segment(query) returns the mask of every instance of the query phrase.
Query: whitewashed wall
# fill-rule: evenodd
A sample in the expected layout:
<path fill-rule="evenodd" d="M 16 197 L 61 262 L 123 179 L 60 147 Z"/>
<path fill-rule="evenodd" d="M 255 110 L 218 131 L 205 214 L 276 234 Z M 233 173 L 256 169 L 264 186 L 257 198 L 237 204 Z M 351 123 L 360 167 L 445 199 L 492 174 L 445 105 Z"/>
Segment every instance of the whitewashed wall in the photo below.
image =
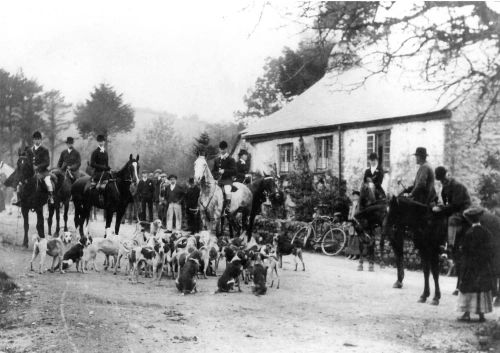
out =
<path fill-rule="evenodd" d="M 367 134 L 378 131 L 391 130 L 390 162 L 392 167 L 384 177 L 384 189 L 392 194 L 400 191 L 396 181 L 400 177 L 406 186 L 412 185 L 417 168 L 413 154 L 418 146 L 426 147 L 429 155 L 428 160 L 433 168 L 443 164 L 445 152 L 446 120 L 435 120 L 423 122 L 412 122 L 367 128 L 351 129 L 342 132 L 342 169 L 343 177 L 347 182 L 348 190 L 359 189 L 366 166 Z M 251 171 L 258 172 L 263 166 L 278 165 L 279 157 L 278 145 L 292 142 L 295 149 L 299 144 L 299 137 L 289 137 L 250 143 L 242 140 L 235 151 L 235 157 L 242 145 L 252 154 L 252 160 Z M 316 151 L 315 138 L 323 136 L 333 136 L 333 166 L 332 171 L 333 175 L 338 175 L 338 132 L 303 136 L 306 148 L 312 154 L 311 167 L 315 171 Z"/>

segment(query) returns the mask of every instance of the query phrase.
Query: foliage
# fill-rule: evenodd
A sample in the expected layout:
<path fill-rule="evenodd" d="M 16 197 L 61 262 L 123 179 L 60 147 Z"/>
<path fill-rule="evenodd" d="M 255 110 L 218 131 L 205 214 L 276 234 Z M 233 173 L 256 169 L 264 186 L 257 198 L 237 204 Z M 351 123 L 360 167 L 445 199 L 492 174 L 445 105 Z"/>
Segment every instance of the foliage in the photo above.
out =
<path fill-rule="evenodd" d="M 395 2 L 357 2 L 337 1 L 335 2 L 306 2 L 301 4 L 301 17 L 308 19 L 309 28 L 324 37 L 329 35 L 339 38 L 332 53 L 342 53 L 348 57 L 362 52 L 363 57 L 378 65 L 378 69 L 372 71 L 371 75 L 387 72 L 391 66 L 407 64 L 411 58 L 416 58 L 413 70 L 421 73 L 421 75 L 440 96 L 448 96 L 451 100 L 449 106 L 457 106 L 468 100 L 476 99 L 479 108 L 475 115 L 475 130 L 476 142 L 481 139 L 482 126 L 487 119 L 498 120 L 498 116 L 492 111 L 499 101 L 500 95 L 500 38 L 498 34 L 500 19 L 500 13 L 495 10 L 486 2 L 459 1 L 441 2 L 431 1 L 415 3 Z"/>
<path fill-rule="evenodd" d="M 299 140 L 299 146 L 296 148 L 294 169 L 286 176 L 290 183 L 291 195 L 296 204 L 295 215 L 296 219 L 300 221 L 311 221 L 315 208 L 319 206 L 322 213 L 332 216 L 336 212 L 341 212 L 345 215 L 348 210 L 350 202 L 346 195 L 346 184 L 343 180 L 338 188 L 339 184 L 338 178 L 332 177 L 331 185 L 324 190 L 316 190 L 314 183 L 314 173 L 310 170 L 309 163 L 311 156 L 306 148 L 302 136 Z"/>
<path fill-rule="evenodd" d="M 487 172 L 482 174 L 480 178 L 478 190 L 479 196 L 483 205 L 487 208 L 492 209 L 500 206 L 500 151 L 493 152 L 495 153 L 488 152 L 484 162 L 483 163 L 487 171 Z"/>
<path fill-rule="evenodd" d="M 318 42 L 305 41 L 301 42 L 297 50 L 293 50 L 287 47 L 283 48 L 282 55 L 277 58 L 267 58 L 264 67 L 264 74 L 256 80 L 254 87 L 248 91 L 244 98 L 244 102 L 247 110 L 235 112 L 236 119 L 246 124 L 253 120 L 267 116 L 275 112 L 281 108 L 285 102 L 302 93 L 320 79 L 326 71 L 328 63 L 328 55 L 333 45 L 323 40 Z"/>
<path fill-rule="evenodd" d="M 60 133 L 66 130 L 70 126 L 71 122 L 64 119 L 65 115 L 69 113 L 69 109 L 72 105 L 66 103 L 65 100 L 60 91 L 56 90 L 52 90 L 43 94 L 44 112 L 47 120 L 46 133 L 52 158 L 51 159 L 52 165 L 54 164 L 55 160 L 54 154 L 57 147 L 64 143 L 60 138 Z"/>
<path fill-rule="evenodd" d="M 205 153 L 206 157 L 207 160 L 215 158 L 217 154 L 217 150 L 216 146 L 212 145 L 211 143 L 209 134 L 205 131 L 203 132 L 202 132 L 198 138 L 195 138 L 195 142 L 192 147 L 192 154 L 197 157 L 199 153 Z"/>
<path fill-rule="evenodd" d="M 80 104 L 76 107 L 74 121 L 80 134 L 85 138 L 89 136 L 94 136 L 101 134 L 110 137 L 120 132 L 128 132 L 132 130 L 134 126 L 134 111 L 128 104 L 124 104 L 122 94 L 117 94 L 111 85 L 102 84 L 98 87 L 96 87 L 85 104 Z"/>

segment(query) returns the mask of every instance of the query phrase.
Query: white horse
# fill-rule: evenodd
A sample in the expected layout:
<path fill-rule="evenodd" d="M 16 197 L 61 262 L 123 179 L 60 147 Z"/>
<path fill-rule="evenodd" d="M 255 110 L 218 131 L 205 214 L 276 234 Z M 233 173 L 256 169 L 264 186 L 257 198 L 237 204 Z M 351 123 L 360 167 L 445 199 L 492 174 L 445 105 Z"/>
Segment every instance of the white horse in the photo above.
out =
<path fill-rule="evenodd" d="M 213 177 L 207 162 L 204 156 L 199 156 L 194 163 L 195 170 L 194 177 L 196 183 L 200 184 L 200 189 L 199 204 L 203 226 L 210 231 L 219 234 L 222 232 L 221 225 L 221 216 L 223 209 L 223 203 L 224 199 L 222 190 L 218 185 L 217 181 Z M 248 187 L 244 184 L 235 182 L 233 183 L 237 190 L 231 193 L 231 203 L 229 211 L 229 217 L 233 219 L 237 212 L 242 210 L 244 222 L 243 226 L 246 227 L 245 221 L 250 213 L 252 202 L 252 193 Z"/>

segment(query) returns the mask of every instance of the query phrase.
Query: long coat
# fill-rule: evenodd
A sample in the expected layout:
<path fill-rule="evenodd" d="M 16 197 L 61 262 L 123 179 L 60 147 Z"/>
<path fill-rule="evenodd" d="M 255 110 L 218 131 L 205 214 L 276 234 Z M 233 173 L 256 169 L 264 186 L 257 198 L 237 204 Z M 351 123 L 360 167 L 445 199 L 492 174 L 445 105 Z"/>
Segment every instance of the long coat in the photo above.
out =
<path fill-rule="evenodd" d="M 373 173 L 372 174 L 371 168 L 367 168 L 365 171 L 363 180 L 365 184 L 369 179 L 371 179 L 375 186 L 376 190 L 376 198 L 379 199 L 385 198 L 386 196 L 385 192 L 382 187 L 382 184 L 384 176 L 384 172 L 381 166 L 379 165 L 378 165 Z"/>
<path fill-rule="evenodd" d="M 148 201 L 149 202 L 153 201 L 154 192 L 155 190 L 154 181 L 150 179 L 146 179 L 146 181 L 145 182 L 142 178 L 138 183 L 137 188 L 137 194 L 140 200 Z"/>
<path fill-rule="evenodd" d="M 434 172 L 431 166 L 426 162 L 419 166 L 413 186 L 408 189 L 408 191 L 415 201 L 425 204 L 429 205 L 436 200 L 436 194 L 434 186 L 435 180 Z"/>
<path fill-rule="evenodd" d="M 76 171 L 80 168 L 81 164 L 81 158 L 80 154 L 77 150 L 73 149 L 72 148 L 70 153 L 67 148 L 66 149 L 62 151 L 58 162 L 57 167 L 63 170 L 67 168 L 69 168 L 72 172 Z"/>
<path fill-rule="evenodd" d="M 224 158 L 219 156 L 215 159 L 213 168 L 212 172 L 215 178 L 219 180 L 219 185 L 232 185 L 233 179 L 236 174 L 236 165 L 235 161 L 232 157 L 228 156 Z M 221 176 L 218 169 L 223 169 L 224 171 Z"/>
<path fill-rule="evenodd" d="M 43 174 L 48 172 L 48 168 L 50 164 L 50 158 L 48 149 L 42 146 L 40 146 L 36 149 L 33 147 L 25 149 L 29 159 L 31 159 L 34 169 L 38 172 Z"/>
<path fill-rule="evenodd" d="M 462 259 L 462 276 L 459 285 L 459 290 L 463 293 L 485 292 L 493 289 L 492 260 L 493 260 L 492 243 L 492 235 L 481 225 L 470 228 L 466 233 L 461 247 Z"/>
<path fill-rule="evenodd" d="M 104 171 L 108 171 L 110 169 L 109 166 L 109 160 L 108 156 L 107 151 L 101 152 L 100 148 L 98 147 L 92 152 L 90 161 L 90 165 L 94 170 L 94 176 L 99 175 Z"/>

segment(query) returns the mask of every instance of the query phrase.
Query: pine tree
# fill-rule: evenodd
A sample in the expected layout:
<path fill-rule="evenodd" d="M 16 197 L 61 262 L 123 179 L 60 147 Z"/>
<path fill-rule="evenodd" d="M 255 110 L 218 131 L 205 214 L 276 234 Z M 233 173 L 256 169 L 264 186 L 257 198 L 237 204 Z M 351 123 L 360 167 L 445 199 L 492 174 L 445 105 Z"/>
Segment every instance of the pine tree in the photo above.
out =
<path fill-rule="evenodd" d="M 198 138 L 195 138 L 195 142 L 192 149 L 193 154 L 196 156 L 201 152 L 204 152 L 207 160 L 215 158 L 217 155 L 217 148 L 214 146 L 210 144 L 210 138 L 207 132 L 202 132 Z"/>

